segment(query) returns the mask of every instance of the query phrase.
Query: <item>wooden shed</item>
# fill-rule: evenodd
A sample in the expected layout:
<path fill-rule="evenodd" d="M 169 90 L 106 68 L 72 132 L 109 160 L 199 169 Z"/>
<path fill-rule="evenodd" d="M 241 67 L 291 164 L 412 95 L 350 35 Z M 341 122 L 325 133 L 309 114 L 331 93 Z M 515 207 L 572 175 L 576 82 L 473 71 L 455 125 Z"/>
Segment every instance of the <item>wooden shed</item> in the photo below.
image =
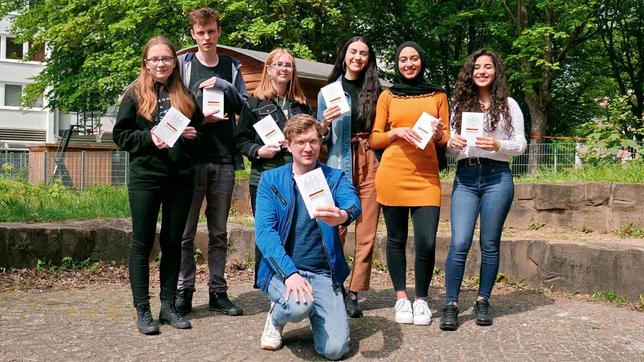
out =
<path fill-rule="evenodd" d="M 234 47 L 222 45 L 217 45 L 217 53 L 231 56 L 239 60 L 242 64 L 241 71 L 249 94 L 251 94 L 260 82 L 264 64 L 269 54 L 264 52 Z M 301 86 L 310 104 L 314 109 L 317 108 L 317 95 L 320 88 L 326 85 L 328 77 L 333 69 L 333 65 L 307 60 L 296 58 L 297 71 Z M 197 45 L 190 47 L 179 50 L 179 54 L 197 51 Z"/>

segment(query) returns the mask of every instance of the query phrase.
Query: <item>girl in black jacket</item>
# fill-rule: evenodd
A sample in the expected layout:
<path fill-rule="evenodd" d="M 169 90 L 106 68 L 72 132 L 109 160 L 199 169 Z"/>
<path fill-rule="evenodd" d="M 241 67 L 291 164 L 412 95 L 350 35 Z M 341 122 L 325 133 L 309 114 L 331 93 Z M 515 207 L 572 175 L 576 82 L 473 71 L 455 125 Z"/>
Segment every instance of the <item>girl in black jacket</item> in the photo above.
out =
<path fill-rule="evenodd" d="M 247 157 L 251 163 L 251 173 L 249 179 L 249 188 L 251 200 L 251 207 L 254 215 L 256 208 L 256 196 L 258 183 L 262 172 L 282 165 L 291 161 L 291 157 L 283 144 L 264 144 L 254 128 L 253 125 L 270 114 L 281 130 L 289 118 L 296 114 L 309 114 L 313 113 L 299 84 L 295 59 L 288 51 L 282 48 L 277 48 L 270 52 L 264 65 L 264 69 L 260 83 L 241 111 L 239 123 L 235 132 L 235 140 L 238 151 Z M 255 260 L 255 287 L 257 288 L 257 273 L 262 255 L 256 247 Z"/>
<path fill-rule="evenodd" d="M 161 307 L 158 322 L 169 323 L 176 328 L 191 328 L 190 323 L 177 312 L 174 305 L 180 262 L 181 240 L 192 198 L 194 172 L 190 155 L 198 151 L 197 134 L 195 127 L 203 122 L 203 114 L 196 106 L 196 102 L 181 80 L 174 47 L 165 37 L 154 37 L 147 42 L 143 50 L 140 73 L 137 79 L 129 86 L 124 95 L 113 131 L 113 139 L 120 149 L 127 151 L 130 155 L 128 190 L 132 219 L 132 236 L 129 259 L 129 273 L 134 305 L 137 312 L 137 327 L 142 334 L 155 334 L 159 332 L 159 326 L 152 317 L 149 301 L 149 257 L 154 242 L 159 211 L 162 205 L 160 244 L 162 254 L 160 266 L 160 291 Z M 172 106 L 192 120 L 172 148 L 151 132 Z"/>

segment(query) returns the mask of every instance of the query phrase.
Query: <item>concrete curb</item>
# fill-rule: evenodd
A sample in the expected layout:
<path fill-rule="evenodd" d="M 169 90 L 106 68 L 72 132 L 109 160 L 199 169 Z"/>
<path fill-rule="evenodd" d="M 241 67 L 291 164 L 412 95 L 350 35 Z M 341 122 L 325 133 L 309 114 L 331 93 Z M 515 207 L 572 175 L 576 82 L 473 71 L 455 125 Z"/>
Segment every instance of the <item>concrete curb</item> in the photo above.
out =
<path fill-rule="evenodd" d="M 510 282 L 522 282 L 535 287 L 551 287 L 570 292 L 592 293 L 612 291 L 631 300 L 638 300 L 644 292 L 644 246 L 630 244 L 587 242 L 508 239 L 501 242 L 501 262 L 499 272 L 504 274 Z M 33 224 L 15 223 L 0 223 L 0 267 L 33 267 L 39 258 L 47 258 L 57 263 L 66 255 L 78 260 L 90 259 L 125 263 L 127 259 L 131 229 L 130 221 L 125 219 Z M 235 224 L 229 224 L 229 261 L 254 261 L 254 232 L 252 227 Z M 437 239 L 436 266 L 443 270 L 450 240 L 448 235 L 439 234 Z M 466 276 L 475 275 L 479 270 L 480 256 L 478 243 L 475 239 L 466 266 Z M 386 264 L 386 236 L 380 232 L 377 237 L 374 257 L 379 263 Z M 200 224 L 195 243 L 205 257 L 207 252 L 208 234 L 205 224 Z M 353 254 L 354 234 L 349 232 L 344 253 L 349 259 Z M 413 266 L 413 236 L 409 236 L 407 251 L 409 268 Z M 158 255 L 158 245 L 154 246 L 152 257 Z"/>

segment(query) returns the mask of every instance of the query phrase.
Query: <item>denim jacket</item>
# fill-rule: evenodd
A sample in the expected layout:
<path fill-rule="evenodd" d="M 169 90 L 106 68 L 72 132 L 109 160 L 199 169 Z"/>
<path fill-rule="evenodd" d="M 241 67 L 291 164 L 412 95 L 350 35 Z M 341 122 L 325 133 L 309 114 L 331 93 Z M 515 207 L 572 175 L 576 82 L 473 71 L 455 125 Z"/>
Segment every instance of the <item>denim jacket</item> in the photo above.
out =
<path fill-rule="evenodd" d="M 283 280 L 299 271 L 285 249 L 294 217 L 294 210 L 297 202 L 295 192 L 295 183 L 292 170 L 292 162 L 282 166 L 263 172 L 259 182 L 257 193 L 257 206 L 255 226 L 255 233 L 256 243 L 262 254 L 258 274 L 257 282 L 261 289 L 266 293 L 272 276 L 277 275 Z M 348 216 L 345 226 L 357 219 L 361 212 L 361 207 L 355 188 L 347 179 L 342 171 L 327 166 L 318 162 L 317 167 L 321 167 L 326 179 L 337 207 L 346 211 Z M 348 276 L 350 271 L 340 244 L 338 228 L 330 226 L 322 221 L 316 220 L 320 230 L 331 272 L 331 276 L 334 287 L 340 287 Z"/>
<path fill-rule="evenodd" d="M 327 134 L 324 138 L 328 148 L 328 157 L 327 164 L 331 167 L 341 169 L 352 183 L 352 159 L 351 136 L 351 111 L 349 110 L 331 123 Z M 327 107 L 321 92 L 318 92 L 318 99 L 317 119 L 322 120 L 322 116 Z M 345 96 L 351 109 L 351 96 L 345 91 Z M 342 76 L 340 76 L 335 82 L 341 82 Z"/>

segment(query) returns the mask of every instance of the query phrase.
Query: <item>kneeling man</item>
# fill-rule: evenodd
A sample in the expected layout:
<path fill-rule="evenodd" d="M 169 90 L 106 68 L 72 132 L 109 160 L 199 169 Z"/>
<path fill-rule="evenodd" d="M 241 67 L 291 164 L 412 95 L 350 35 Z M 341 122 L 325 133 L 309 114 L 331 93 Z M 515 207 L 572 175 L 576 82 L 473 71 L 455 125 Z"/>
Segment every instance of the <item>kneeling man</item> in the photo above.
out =
<path fill-rule="evenodd" d="M 281 334 L 286 323 L 299 321 L 308 317 L 311 324 L 316 352 L 329 359 L 339 359 L 348 351 L 349 327 L 341 288 L 350 271 L 339 242 L 338 225 L 348 225 L 359 216 L 361 209 L 355 188 L 342 172 L 317 162 L 322 140 L 320 127 L 317 121 L 309 115 L 300 114 L 289 119 L 283 131 L 294 162 L 262 173 L 257 192 L 257 208 L 255 226 L 256 243 L 262 254 L 257 283 L 272 301 L 261 340 L 261 348 L 269 350 L 278 350 L 282 345 Z M 309 216 L 303 198 L 294 180 L 294 176 L 306 173 L 320 167 L 334 199 L 335 206 L 318 207 L 313 220 Z"/>

